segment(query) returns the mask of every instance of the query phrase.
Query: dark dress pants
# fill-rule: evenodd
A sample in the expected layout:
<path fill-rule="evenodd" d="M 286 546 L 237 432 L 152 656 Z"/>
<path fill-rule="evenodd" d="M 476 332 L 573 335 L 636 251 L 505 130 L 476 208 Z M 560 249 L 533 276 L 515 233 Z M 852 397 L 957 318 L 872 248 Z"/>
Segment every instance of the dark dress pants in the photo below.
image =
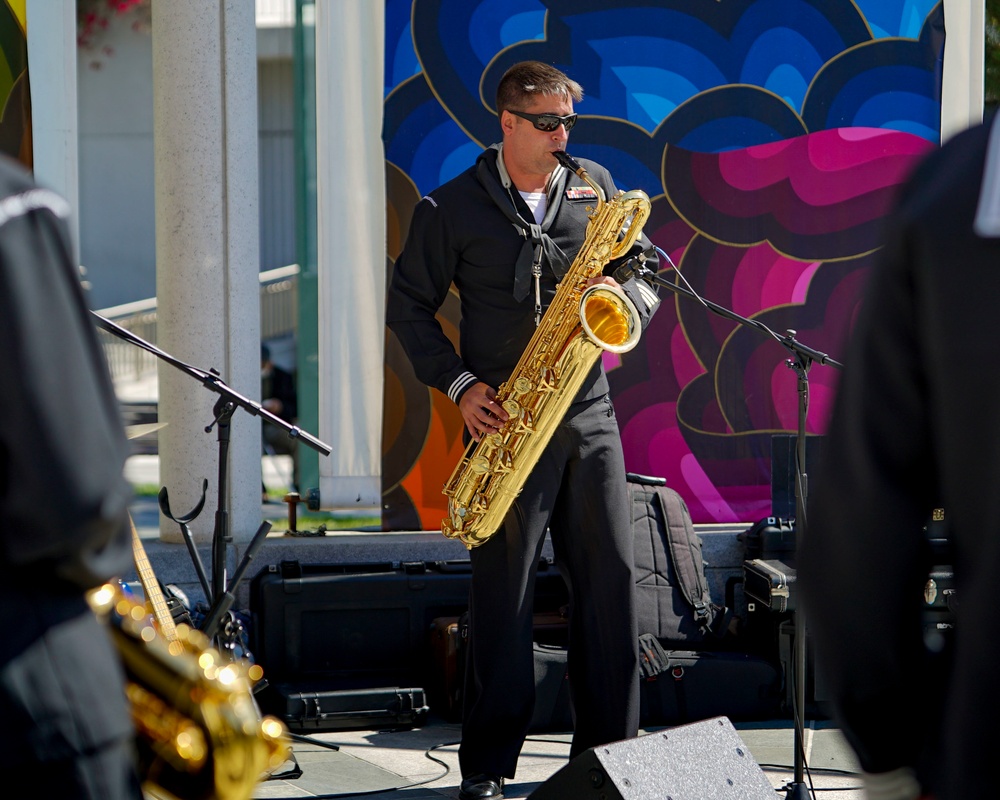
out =
<path fill-rule="evenodd" d="M 639 715 L 639 675 L 631 519 L 620 434 L 609 397 L 575 404 L 569 409 L 498 532 L 484 544 L 471 550 L 472 570 L 462 741 L 459 753 L 463 777 L 485 772 L 511 778 L 534 711 L 533 614 L 534 582 L 546 531 L 550 530 L 556 562 L 569 587 L 571 601 L 568 670 L 575 725 L 571 757 L 596 745 L 637 736 Z"/>
<path fill-rule="evenodd" d="M 25 788 L 17 797 L 68 800 L 142 800 L 135 758 L 135 735 L 124 691 L 125 675 L 109 634 L 81 596 L 50 591 L 46 585 L 16 587 L 9 580 L 0 585 L 0 614 L 5 632 L 0 645 L 0 768 L 7 780 Z"/>

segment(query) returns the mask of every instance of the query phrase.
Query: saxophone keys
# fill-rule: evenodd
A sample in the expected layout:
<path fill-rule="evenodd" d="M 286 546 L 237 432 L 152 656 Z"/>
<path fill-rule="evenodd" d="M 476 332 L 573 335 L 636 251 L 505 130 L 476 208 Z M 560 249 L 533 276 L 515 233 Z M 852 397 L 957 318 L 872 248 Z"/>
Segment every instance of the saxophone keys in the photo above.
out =
<path fill-rule="evenodd" d="M 513 390 L 516 394 L 521 395 L 526 394 L 532 390 L 533 386 L 531 381 L 526 376 L 520 376 L 515 381 L 513 385 Z M 505 401 L 504 406 L 506 410 L 507 405 Z"/>
<path fill-rule="evenodd" d="M 484 493 L 480 492 L 474 496 L 470 505 L 471 510 L 476 513 L 483 513 L 489 508 L 489 501 L 487 497 Z"/>
<path fill-rule="evenodd" d="M 469 463 L 469 468 L 475 475 L 485 475 L 490 469 L 490 460 L 484 456 L 480 455 L 471 459 Z"/>
<path fill-rule="evenodd" d="M 508 473 L 512 471 L 513 467 L 513 460 L 510 451 L 506 449 L 498 451 L 494 468 L 495 472 L 499 474 Z"/>
<path fill-rule="evenodd" d="M 442 530 L 445 536 L 452 538 L 458 538 L 464 530 L 465 526 L 465 516 L 468 510 L 463 506 L 456 505 L 450 502 L 448 508 L 448 518 L 442 520 Z"/>
<path fill-rule="evenodd" d="M 611 259 L 612 255 L 613 247 L 611 243 L 600 242 L 593 247 L 594 259 L 602 265 L 606 264 Z"/>
<path fill-rule="evenodd" d="M 540 391 L 553 391 L 558 387 L 559 381 L 559 375 L 557 369 L 550 366 L 545 366 L 540 369 L 539 384 Z"/>
<path fill-rule="evenodd" d="M 536 429 L 534 416 L 531 411 L 525 409 L 518 421 L 518 431 L 524 433 L 534 433 Z"/>
<path fill-rule="evenodd" d="M 508 399 L 502 403 L 502 406 L 511 418 L 516 418 L 520 416 L 522 407 L 520 403 L 512 399 Z M 530 388 L 530 383 L 525 378 L 525 382 Z"/>

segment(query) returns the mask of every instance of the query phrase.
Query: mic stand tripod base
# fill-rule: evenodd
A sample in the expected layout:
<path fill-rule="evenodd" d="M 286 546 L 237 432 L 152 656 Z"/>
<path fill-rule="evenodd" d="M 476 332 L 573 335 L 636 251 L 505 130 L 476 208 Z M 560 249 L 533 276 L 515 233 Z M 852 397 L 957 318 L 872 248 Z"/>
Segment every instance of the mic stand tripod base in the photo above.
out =
<path fill-rule="evenodd" d="M 202 622 L 201 631 L 210 639 L 215 639 L 218 634 L 220 624 L 225 614 L 229 612 L 235 601 L 235 592 L 242 581 L 248 568 L 263 544 L 272 524 L 268 521 L 264 521 L 259 527 L 251 541 L 226 590 L 214 598 L 212 606 Z"/>

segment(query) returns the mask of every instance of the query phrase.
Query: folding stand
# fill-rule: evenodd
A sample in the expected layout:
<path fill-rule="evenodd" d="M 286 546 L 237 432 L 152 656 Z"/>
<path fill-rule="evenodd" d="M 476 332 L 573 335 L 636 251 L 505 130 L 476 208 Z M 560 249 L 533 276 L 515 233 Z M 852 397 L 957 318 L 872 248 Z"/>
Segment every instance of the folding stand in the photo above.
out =
<path fill-rule="evenodd" d="M 808 478 L 805 467 L 806 421 L 808 406 L 808 371 L 814 362 L 843 369 L 843 365 L 821 352 L 806 346 L 795 340 L 795 330 L 788 330 L 786 336 L 779 335 L 757 320 L 751 320 L 701 297 L 691 289 L 686 289 L 659 276 L 644 266 L 645 255 L 628 261 L 615 272 L 616 278 L 621 281 L 633 275 L 667 288 L 676 294 L 690 297 L 714 313 L 764 333 L 789 350 L 794 356 L 785 363 L 797 374 L 798 406 L 798 421 L 795 464 L 796 535 L 799 542 L 805 536 L 808 489 Z M 808 787 L 804 782 L 804 728 L 806 668 L 805 616 L 800 606 L 796 609 L 793 653 L 794 709 L 794 780 L 786 787 L 788 800 L 809 799 Z M 683 280 L 682 274 L 665 251 L 654 246 L 656 250 Z"/>

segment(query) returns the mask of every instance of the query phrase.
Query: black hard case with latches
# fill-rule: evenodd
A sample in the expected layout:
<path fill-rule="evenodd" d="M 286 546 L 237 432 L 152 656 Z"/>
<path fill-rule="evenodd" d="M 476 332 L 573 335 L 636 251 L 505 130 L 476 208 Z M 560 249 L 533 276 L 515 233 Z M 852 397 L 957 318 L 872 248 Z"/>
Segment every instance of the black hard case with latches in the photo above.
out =
<path fill-rule="evenodd" d="M 326 682 L 317 682 L 268 684 L 256 697 L 262 713 L 273 715 L 284 721 L 290 731 L 299 733 L 357 729 L 403 729 L 422 726 L 426 720 L 429 710 L 423 688 L 377 687 L 358 689 L 336 689 Z"/>
<path fill-rule="evenodd" d="M 469 561 L 399 562 L 344 564 L 303 564 L 293 560 L 266 567 L 250 582 L 251 650 L 269 683 L 323 682 L 331 688 L 428 687 L 432 665 L 431 635 L 434 619 L 461 615 L 467 609 L 472 567 Z M 562 577 L 549 560 L 543 559 L 538 566 L 535 597 L 536 607 L 550 609 L 568 603 L 568 593 Z"/>
<path fill-rule="evenodd" d="M 795 610 L 795 592 L 796 570 L 793 559 L 753 559 L 744 562 L 744 592 L 748 601 L 760 603 L 773 612 L 780 613 Z"/>

